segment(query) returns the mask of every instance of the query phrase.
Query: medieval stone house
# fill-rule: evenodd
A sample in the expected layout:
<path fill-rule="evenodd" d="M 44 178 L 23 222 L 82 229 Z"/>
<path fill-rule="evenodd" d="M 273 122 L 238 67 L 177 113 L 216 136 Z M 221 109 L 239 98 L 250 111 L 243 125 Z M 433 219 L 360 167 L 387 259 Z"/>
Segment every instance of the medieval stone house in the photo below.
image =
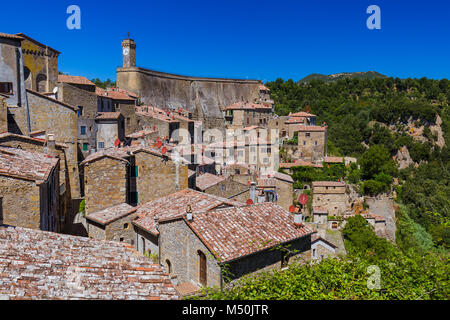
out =
<path fill-rule="evenodd" d="M 61 231 L 61 222 L 59 214 L 59 159 L 50 155 L 37 152 L 1 146 L 0 149 L 0 224 L 4 224 L 21 227 L 57 232 Z"/>
<path fill-rule="evenodd" d="M 163 264 L 168 266 L 170 274 L 177 279 L 178 283 L 193 282 L 199 286 L 222 287 L 225 282 L 239 278 L 244 275 L 265 269 L 282 268 L 301 257 L 308 259 L 311 246 L 311 238 L 312 230 L 304 225 L 295 225 L 293 215 L 273 203 L 264 203 L 248 206 L 232 207 L 199 212 L 188 213 L 181 216 L 164 218 L 159 220 L 159 233 L 160 259 Z"/>
<path fill-rule="evenodd" d="M 220 176 L 215 175 L 208 173 L 204 173 L 196 177 L 196 188 L 200 191 L 210 194 L 215 195 L 245 203 L 250 197 L 250 186 L 233 180 L 231 177 L 227 178 Z"/>
<path fill-rule="evenodd" d="M 345 183 L 341 182 L 333 181 L 312 181 L 313 199 L 313 207 L 321 207 L 327 210 L 329 215 L 333 216 L 337 216 L 344 215 L 348 208 L 348 204 L 346 191 L 346 187 Z"/>
<path fill-rule="evenodd" d="M 139 146 L 106 149 L 89 155 L 81 164 L 84 168 L 84 183 L 86 210 L 88 214 L 117 205 L 124 203 L 132 205 L 139 205 L 188 187 L 188 168 L 182 159 L 176 159 L 155 149 Z"/>

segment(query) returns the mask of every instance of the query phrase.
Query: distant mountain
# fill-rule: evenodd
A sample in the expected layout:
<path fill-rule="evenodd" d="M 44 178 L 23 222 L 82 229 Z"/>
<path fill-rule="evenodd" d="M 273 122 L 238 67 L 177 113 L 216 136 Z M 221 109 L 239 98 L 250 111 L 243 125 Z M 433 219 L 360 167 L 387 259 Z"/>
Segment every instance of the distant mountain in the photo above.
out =
<path fill-rule="evenodd" d="M 384 75 L 374 71 L 369 71 L 367 72 L 347 72 L 328 75 L 318 74 L 311 74 L 304 78 L 299 81 L 300 83 L 308 82 L 313 79 L 317 79 L 322 80 L 326 82 L 330 82 L 346 78 L 371 79 L 378 78 L 384 78 L 388 77 Z"/>

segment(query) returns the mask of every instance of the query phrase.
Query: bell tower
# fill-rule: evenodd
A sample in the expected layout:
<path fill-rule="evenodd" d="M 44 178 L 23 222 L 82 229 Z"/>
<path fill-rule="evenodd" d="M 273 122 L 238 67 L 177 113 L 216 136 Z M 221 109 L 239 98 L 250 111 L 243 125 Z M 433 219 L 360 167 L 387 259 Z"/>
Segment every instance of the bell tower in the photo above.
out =
<path fill-rule="evenodd" d="M 122 41 L 123 59 L 123 68 L 136 67 L 136 44 L 134 40 L 130 38 L 128 33 L 128 39 L 126 39 Z"/>

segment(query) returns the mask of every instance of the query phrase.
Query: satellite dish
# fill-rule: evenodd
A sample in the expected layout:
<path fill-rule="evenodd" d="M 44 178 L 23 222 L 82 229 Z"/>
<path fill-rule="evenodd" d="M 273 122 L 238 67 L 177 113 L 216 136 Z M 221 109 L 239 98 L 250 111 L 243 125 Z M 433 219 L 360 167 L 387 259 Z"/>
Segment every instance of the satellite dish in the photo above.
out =
<path fill-rule="evenodd" d="M 289 212 L 292 213 L 296 212 L 295 211 L 295 206 L 293 205 L 292 204 L 289 208 Z"/>
<path fill-rule="evenodd" d="M 157 144 L 156 143 L 158 149 L 162 147 L 162 142 L 160 141 L 158 141 Z"/>
<path fill-rule="evenodd" d="M 165 147 L 163 147 L 161 151 L 161 152 L 164 156 L 167 152 L 167 148 Z"/>
<path fill-rule="evenodd" d="M 253 200 L 252 199 L 248 199 L 246 203 L 248 205 L 252 205 L 253 204 Z"/>
<path fill-rule="evenodd" d="M 58 91 L 58 87 L 56 87 L 53 89 L 53 93 L 56 94 Z"/>
<path fill-rule="evenodd" d="M 116 147 L 118 147 L 120 144 L 120 140 L 118 139 L 116 139 L 114 145 Z"/>
<path fill-rule="evenodd" d="M 299 201 L 302 205 L 305 205 L 306 204 L 308 200 L 308 196 L 306 194 L 302 194 L 301 196 L 300 194 Z"/>

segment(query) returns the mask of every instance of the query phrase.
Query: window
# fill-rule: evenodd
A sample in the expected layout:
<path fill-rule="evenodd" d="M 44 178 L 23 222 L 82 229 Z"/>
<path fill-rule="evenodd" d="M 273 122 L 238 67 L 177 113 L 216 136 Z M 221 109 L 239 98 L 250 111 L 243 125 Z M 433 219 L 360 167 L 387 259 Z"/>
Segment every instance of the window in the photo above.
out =
<path fill-rule="evenodd" d="M 120 242 L 123 242 L 124 240 L 124 238 L 122 236 L 120 239 Z"/>
<path fill-rule="evenodd" d="M 169 275 L 170 274 L 172 273 L 171 263 L 170 260 L 167 259 L 166 262 Z"/>
<path fill-rule="evenodd" d="M 206 286 L 207 284 L 207 263 L 206 256 L 203 252 L 199 250 L 197 253 L 198 253 L 199 261 L 199 281 L 201 285 Z"/>
<path fill-rule="evenodd" d="M 86 126 L 81 126 L 80 129 L 80 134 L 82 135 L 86 135 Z"/>
<path fill-rule="evenodd" d="M 310 133 L 306 133 L 306 137 L 309 138 L 310 137 Z"/>
<path fill-rule="evenodd" d="M 133 177 L 137 178 L 139 175 L 139 167 L 137 166 L 132 166 L 131 169 L 131 177 Z"/>
<path fill-rule="evenodd" d="M 83 143 L 82 151 L 83 150 L 84 151 L 88 151 L 89 149 L 89 144 L 87 143 Z"/>
<path fill-rule="evenodd" d="M 104 149 L 104 142 L 99 142 L 98 145 L 99 150 L 100 149 Z"/>
<path fill-rule="evenodd" d="M 82 116 L 83 114 L 83 106 L 78 106 L 78 113 L 77 111 L 78 116 Z"/>
<path fill-rule="evenodd" d="M 0 93 L 6 94 L 10 95 L 13 94 L 13 86 L 11 82 L 0 82 Z"/>
<path fill-rule="evenodd" d="M 303 145 L 305 146 L 306 145 L 306 141 L 303 141 Z"/>
<path fill-rule="evenodd" d="M 123 229 L 124 227 L 124 230 L 128 229 L 129 225 L 128 223 L 125 223 Z"/>
<path fill-rule="evenodd" d="M 318 142 L 316 141 L 314 143 L 316 147 L 318 144 Z"/>
<path fill-rule="evenodd" d="M 316 249 L 313 249 L 313 258 L 317 257 L 316 256 Z"/>

